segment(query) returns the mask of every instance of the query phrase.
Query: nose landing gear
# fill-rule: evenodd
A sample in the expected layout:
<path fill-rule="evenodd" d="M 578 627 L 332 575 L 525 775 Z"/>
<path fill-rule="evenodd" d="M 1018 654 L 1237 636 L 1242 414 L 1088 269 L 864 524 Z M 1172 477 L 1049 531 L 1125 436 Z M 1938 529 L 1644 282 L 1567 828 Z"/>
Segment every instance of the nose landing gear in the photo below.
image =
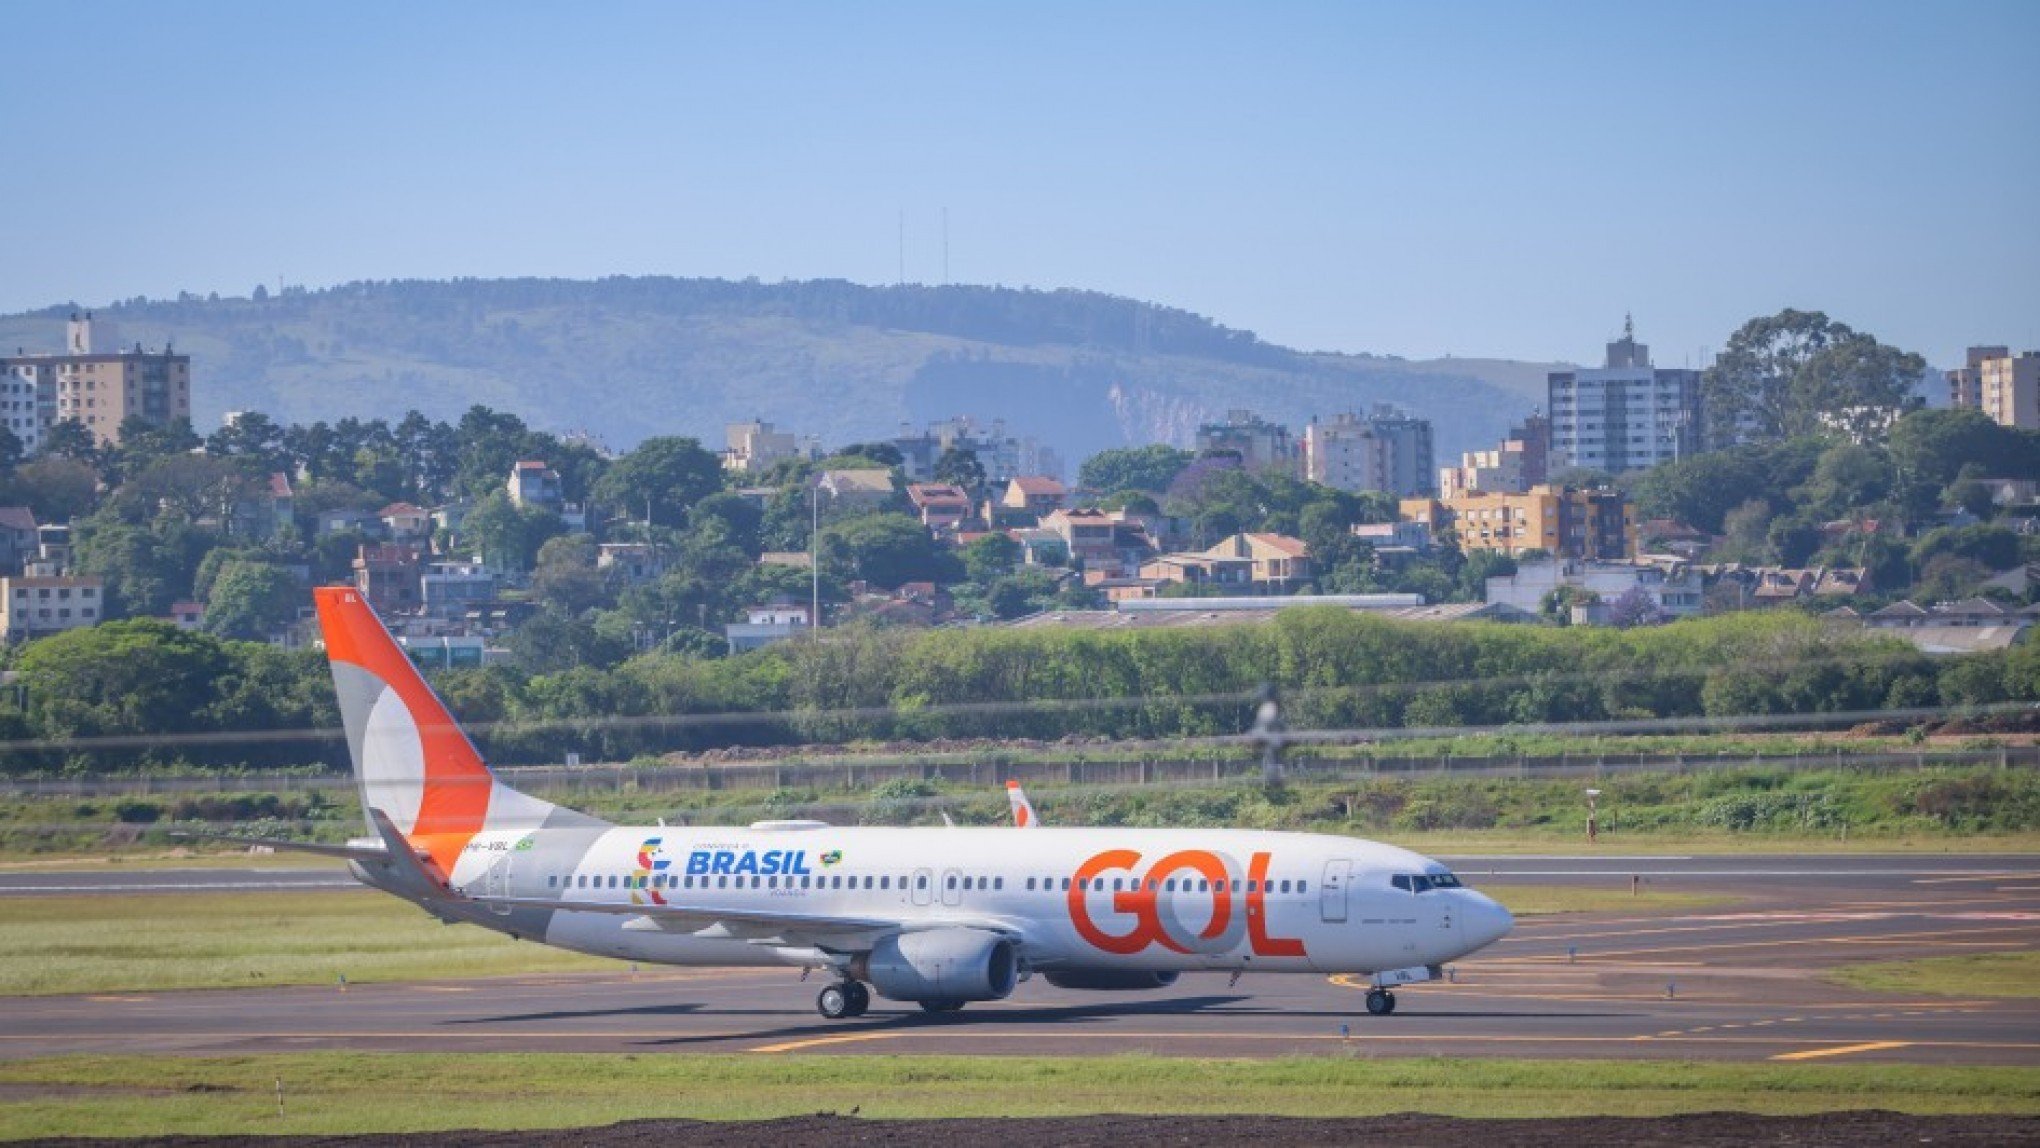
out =
<path fill-rule="evenodd" d="M 826 986 L 819 992 L 816 1001 L 817 1012 L 824 1018 L 833 1020 L 851 1018 L 864 1015 L 870 1004 L 870 994 L 866 985 L 854 980 L 848 980 Z"/>
<path fill-rule="evenodd" d="M 1396 1006 L 1396 999 L 1393 993 L 1385 989 L 1375 988 L 1367 992 L 1365 999 L 1366 1010 L 1372 1015 L 1380 1016 L 1392 1014 Z"/>

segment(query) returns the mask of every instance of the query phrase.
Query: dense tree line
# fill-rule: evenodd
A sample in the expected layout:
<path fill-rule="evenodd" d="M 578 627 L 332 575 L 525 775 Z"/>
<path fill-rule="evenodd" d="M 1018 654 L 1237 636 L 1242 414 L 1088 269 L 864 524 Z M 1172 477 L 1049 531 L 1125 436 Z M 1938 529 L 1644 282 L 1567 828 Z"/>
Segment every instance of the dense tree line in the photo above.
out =
<path fill-rule="evenodd" d="M 669 650 L 629 657 L 607 670 L 586 664 L 533 673 L 514 666 L 443 672 L 435 680 L 451 707 L 499 763 L 553 762 L 569 751 L 596 760 L 733 745 L 946 737 L 1149 738 L 1237 734 L 1251 726 L 1255 690 L 1269 682 L 1283 690 L 1293 728 L 1406 728 L 1818 713 L 2040 700 L 2040 647 L 1933 661 L 1895 640 L 1844 634 L 1792 614 L 1751 614 L 1636 630 L 1398 623 L 1326 607 L 1297 607 L 1268 625 L 1110 632 L 988 629 L 919 631 L 854 627 L 740 656 L 708 660 Z M 0 713 L 8 770 L 91 770 L 177 762 L 260 766 L 345 758 L 338 742 L 304 737 L 336 722 L 326 670 L 318 656 L 184 632 L 151 620 L 84 629 L 36 643 L 18 661 L 27 685 L 25 709 Z M 227 737 L 263 731 L 293 731 L 278 739 Z"/>

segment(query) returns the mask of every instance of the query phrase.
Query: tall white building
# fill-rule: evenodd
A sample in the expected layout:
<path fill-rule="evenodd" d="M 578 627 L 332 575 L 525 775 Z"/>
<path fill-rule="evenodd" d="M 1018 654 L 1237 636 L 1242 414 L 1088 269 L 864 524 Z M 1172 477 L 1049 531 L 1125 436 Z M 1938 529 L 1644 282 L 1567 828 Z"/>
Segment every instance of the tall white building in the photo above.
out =
<path fill-rule="evenodd" d="M 1581 467 L 1611 473 L 1642 469 L 1698 452 L 1703 445 L 1701 371 L 1652 368 L 1648 346 L 1634 341 L 1632 324 L 1626 319 L 1622 339 L 1609 343 L 1603 368 L 1556 372 L 1548 374 L 1548 409 L 1551 422 L 1551 468 Z"/>

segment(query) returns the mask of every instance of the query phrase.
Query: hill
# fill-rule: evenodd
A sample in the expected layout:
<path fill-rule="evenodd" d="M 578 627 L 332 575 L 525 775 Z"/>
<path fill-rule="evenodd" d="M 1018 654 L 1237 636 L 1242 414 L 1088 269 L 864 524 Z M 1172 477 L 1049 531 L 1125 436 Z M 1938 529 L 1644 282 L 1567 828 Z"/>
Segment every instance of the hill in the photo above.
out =
<path fill-rule="evenodd" d="M 1311 417 L 1392 401 L 1435 421 L 1441 460 L 1494 438 L 1538 401 L 1542 365 L 1489 360 L 1406 361 L 1390 357 L 1304 353 L 1271 344 L 1186 311 L 1098 293 L 961 286 L 868 287 L 841 281 L 783 282 L 618 277 L 592 281 L 538 279 L 362 282 L 258 298 L 135 299 L 93 309 L 122 345 L 171 343 L 194 356 L 195 423 L 205 432 L 228 410 L 260 409 L 285 422 L 399 414 L 410 407 L 448 419 L 476 402 L 518 413 L 537 427 L 587 431 L 619 449 L 655 433 L 687 433 L 719 446 L 723 423 L 757 416 L 831 443 L 894 435 L 902 425 L 968 413 L 1049 442 L 1074 464 L 1099 448 L 1158 441 L 1187 444 L 1197 424 L 1242 406 L 1299 427 Z M 52 351 L 61 346 L 68 305 L 0 318 L 0 346 Z"/>

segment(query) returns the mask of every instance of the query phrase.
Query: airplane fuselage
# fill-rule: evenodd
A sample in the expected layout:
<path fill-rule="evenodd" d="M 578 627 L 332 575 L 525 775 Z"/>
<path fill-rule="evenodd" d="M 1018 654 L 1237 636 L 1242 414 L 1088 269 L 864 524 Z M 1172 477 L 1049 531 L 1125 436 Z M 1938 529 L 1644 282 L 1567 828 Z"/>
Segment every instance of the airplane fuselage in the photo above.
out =
<path fill-rule="evenodd" d="M 824 955 L 769 928 L 672 929 L 661 923 L 668 908 L 763 909 L 816 916 L 882 918 L 906 928 L 987 927 L 1018 938 L 1024 968 L 1168 971 L 1239 970 L 1365 974 L 1445 963 L 1492 942 L 1509 929 L 1509 917 L 1493 900 L 1457 884 L 1444 866 L 1409 851 L 1371 841 L 1327 835 L 1226 829 L 1010 828 L 888 828 L 789 823 L 770 828 L 579 827 L 484 831 L 465 842 L 449 875 L 453 890 L 479 901 L 456 910 L 459 918 L 522 937 L 601 956 L 675 965 L 819 965 Z M 592 910 L 487 906 L 491 898 L 589 904 Z M 645 906 L 643 917 L 616 911 L 622 905 Z M 356 865 L 357 877 L 376 885 L 374 874 Z"/>

